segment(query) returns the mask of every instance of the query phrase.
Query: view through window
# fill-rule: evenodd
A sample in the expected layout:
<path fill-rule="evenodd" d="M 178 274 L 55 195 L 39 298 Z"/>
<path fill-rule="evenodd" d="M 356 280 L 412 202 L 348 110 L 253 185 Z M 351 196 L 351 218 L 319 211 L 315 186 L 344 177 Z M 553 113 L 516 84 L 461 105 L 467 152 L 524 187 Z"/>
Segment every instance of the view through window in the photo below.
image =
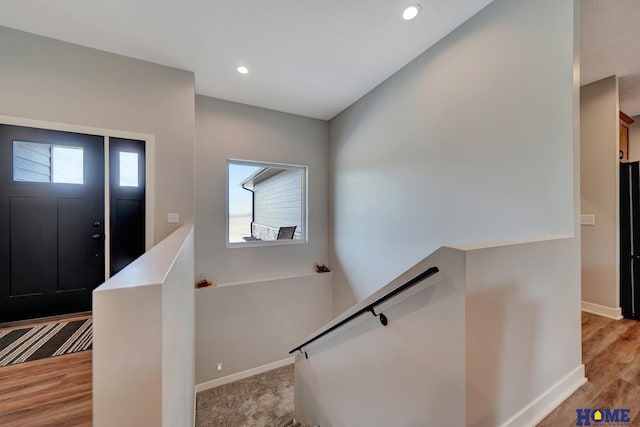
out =
<path fill-rule="evenodd" d="M 13 181 L 71 184 L 84 184 L 84 152 L 82 147 L 51 145 L 53 144 L 18 141 L 13 141 Z"/>
<path fill-rule="evenodd" d="M 306 166 L 286 165 L 234 160 L 228 160 L 228 244 L 245 246 L 270 242 L 287 243 L 306 240 Z"/>

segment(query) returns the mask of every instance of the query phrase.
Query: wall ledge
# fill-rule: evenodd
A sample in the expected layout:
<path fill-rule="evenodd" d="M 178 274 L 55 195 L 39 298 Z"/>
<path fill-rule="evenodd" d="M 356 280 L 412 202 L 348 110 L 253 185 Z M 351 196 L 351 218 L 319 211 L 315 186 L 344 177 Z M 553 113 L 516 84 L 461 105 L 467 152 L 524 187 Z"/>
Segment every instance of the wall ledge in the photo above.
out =
<path fill-rule="evenodd" d="M 536 425 L 540 422 L 562 403 L 572 394 L 588 381 L 585 375 L 585 368 L 582 363 L 550 387 L 529 404 L 501 425 L 501 427 L 531 426 Z"/>
<path fill-rule="evenodd" d="M 284 280 L 289 280 L 309 277 L 316 276 L 324 276 L 331 277 L 332 273 L 331 272 L 325 273 L 319 273 L 314 272 L 302 274 L 277 277 L 273 277 L 261 279 L 256 279 L 238 282 L 219 283 L 215 286 L 207 287 L 196 289 L 196 291 L 203 291 L 215 289 L 225 287 L 231 286 L 246 285 L 250 285 L 262 283 L 266 284 L 272 282 L 276 282 Z"/>
<path fill-rule="evenodd" d="M 463 251 L 468 251 L 498 247 L 518 245 L 535 243 L 556 240 L 569 239 L 575 236 L 562 234 L 560 235 L 550 235 L 537 237 L 513 239 L 509 240 L 502 240 L 453 245 L 444 245 L 446 247 Z"/>
<path fill-rule="evenodd" d="M 623 319 L 621 307 L 616 307 L 614 308 L 584 301 L 581 301 L 581 310 L 585 312 L 605 317 L 616 320 L 620 320 Z"/>

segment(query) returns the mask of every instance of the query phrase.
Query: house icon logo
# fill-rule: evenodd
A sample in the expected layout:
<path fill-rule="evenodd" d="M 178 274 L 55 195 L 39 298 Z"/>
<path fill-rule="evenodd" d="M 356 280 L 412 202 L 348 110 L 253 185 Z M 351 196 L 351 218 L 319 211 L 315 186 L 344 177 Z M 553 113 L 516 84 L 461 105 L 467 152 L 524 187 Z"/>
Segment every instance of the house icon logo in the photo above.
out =
<path fill-rule="evenodd" d="M 610 408 L 600 409 L 580 408 L 576 410 L 577 417 L 576 422 L 576 426 L 622 427 L 630 426 L 631 421 L 630 416 L 630 408 Z"/>
<path fill-rule="evenodd" d="M 600 410 L 595 410 L 593 413 L 592 417 L 593 421 L 599 422 L 602 421 L 603 418 L 602 413 Z"/>

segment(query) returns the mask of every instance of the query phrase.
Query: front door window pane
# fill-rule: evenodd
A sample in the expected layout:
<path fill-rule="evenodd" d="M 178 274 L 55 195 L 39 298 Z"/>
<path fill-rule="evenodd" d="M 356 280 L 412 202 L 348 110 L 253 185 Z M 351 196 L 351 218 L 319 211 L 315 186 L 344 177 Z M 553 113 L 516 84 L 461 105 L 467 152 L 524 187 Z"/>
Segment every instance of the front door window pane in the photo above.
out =
<path fill-rule="evenodd" d="M 84 184 L 84 159 L 82 147 L 50 145 L 52 144 L 21 141 L 13 141 L 13 180 L 21 182 L 70 184 Z"/>
<path fill-rule="evenodd" d="M 83 149 L 78 147 L 54 146 L 52 148 L 52 165 L 53 177 L 52 182 L 56 183 L 75 184 L 84 184 Z"/>
<path fill-rule="evenodd" d="M 51 162 L 50 145 L 21 141 L 13 141 L 13 177 L 14 181 L 29 182 L 50 182 L 51 171 L 50 170 Z"/>

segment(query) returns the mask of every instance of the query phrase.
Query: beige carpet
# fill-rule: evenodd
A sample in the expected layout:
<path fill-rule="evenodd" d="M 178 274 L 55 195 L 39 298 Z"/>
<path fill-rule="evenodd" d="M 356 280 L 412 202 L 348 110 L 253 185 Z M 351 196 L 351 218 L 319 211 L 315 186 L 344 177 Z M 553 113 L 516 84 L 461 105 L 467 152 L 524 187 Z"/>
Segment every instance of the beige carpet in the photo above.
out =
<path fill-rule="evenodd" d="M 294 368 L 292 364 L 284 367 L 198 393 L 196 401 L 196 427 L 284 427 L 293 426 L 294 406 Z"/>

